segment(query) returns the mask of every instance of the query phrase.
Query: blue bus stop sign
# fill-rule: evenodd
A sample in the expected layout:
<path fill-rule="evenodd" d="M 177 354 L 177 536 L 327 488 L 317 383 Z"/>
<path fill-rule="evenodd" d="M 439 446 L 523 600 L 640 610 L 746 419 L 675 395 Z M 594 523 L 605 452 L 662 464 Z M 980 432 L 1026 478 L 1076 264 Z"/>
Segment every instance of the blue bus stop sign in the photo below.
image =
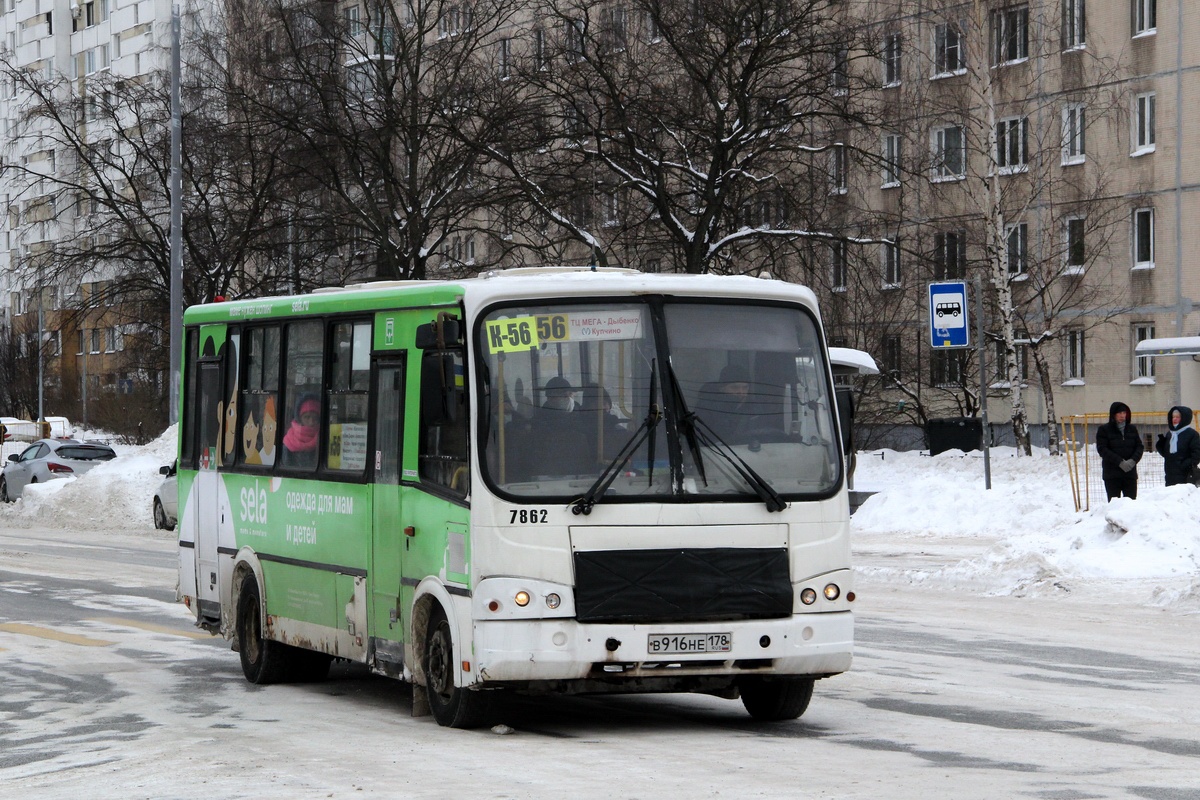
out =
<path fill-rule="evenodd" d="M 929 309 L 930 341 L 933 349 L 949 349 L 970 347 L 966 283 L 961 281 L 932 283 L 929 286 Z"/>

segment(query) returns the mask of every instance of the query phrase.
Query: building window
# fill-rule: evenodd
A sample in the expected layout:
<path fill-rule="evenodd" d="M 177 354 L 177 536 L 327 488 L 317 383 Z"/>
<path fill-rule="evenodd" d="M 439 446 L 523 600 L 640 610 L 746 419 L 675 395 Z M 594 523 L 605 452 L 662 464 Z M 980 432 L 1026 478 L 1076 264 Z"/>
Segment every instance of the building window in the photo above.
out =
<path fill-rule="evenodd" d="M 1155 363 L 1153 356 L 1137 356 L 1136 347 L 1138 343 L 1155 337 L 1155 327 L 1153 323 L 1138 323 L 1133 326 L 1134 363 L 1133 374 L 1134 379 L 1155 378 Z"/>
<path fill-rule="evenodd" d="M 994 345 L 993 352 L 993 380 L 1001 382 L 1009 382 L 1007 348 L 1002 340 L 997 340 Z M 1028 379 L 1028 366 L 1027 349 L 1025 345 L 1018 344 L 1014 346 L 1017 377 L 1022 383 Z"/>
<path fill-rule="evenodd" d="M 602 43 L 608 52 L 617 52 L 625 49 L 627 45 L 627 10 L 620 6 L 604 8 L 601 12 Z"/>
<path fill-rule="evenodd" d="M 841 144 L 834 144 L 829 151 L 830 194 L 844 194 L 848 191 L 847 176 L 847 154 L 845 146 Z"/>
<path fill-rule="evenodd" d="M 344 9 L 344 15 L 347 35 L 356 38 L 364 33 L 360 17 L 360 8 L 357 4 Z"/>
<path fill-rule="evenodd" d="M 964 230 L 953 232 L 940 232 L 935 235 L 934 262 L 934 279 L 939 281 L 944 280 L 960 280 L 966 277 L 966 238 Z"/>
<path fill-rule="evenodd" d="M 499 40 L 497 47 L 497 71 L 500 78 L 505 79 L 509 78 L 511 74 L 511 47 L 512 39 L 506 37 Z"/>
<path fill-rule="evenodd" d="M 1065 223 L 1065 264 L 1064 275 L 1076 275 L 1083 274 L 1085 270 L 1086 251 L 1085 246 L 1085 234 L 1086 218 L 1068 218 Z"/>
<path fill-rule="evenodd" d="M 1062 28 L 1063 49 L 1069 49 L 1081 47 L 1085 45 L 1085 25 L 1086 19 L 1085 6 L 1086 0 L 1063 0 L 1062 9 L 1063 13 Z"/>
<path fill-rule="evenodd" d="M 900 33 L 891 33 L 884 37 L 882 57 L 883 61 L 883 83 L 884 87 L 898 86 L 901 82 L 901 45 L 902 39 Z"/>
<path fill-rule="evenodd" d="M 1086 144 L 1085 140 L 1086 120 L 1086 109 L 1083 105 L 1073 104 L 1064 107 L 1062 119 L 1062 165 L 1081 164 L 1086 160 Z"/>
<path fill-rule="evenodd" d="M 1065 355 L 1064 376 L 1069 379 L 1082 380 L 1085 376 L 1085 365 L 1084 330 L 1069 330 L 1066 335 L 1064 357 Z"/>
<path fill-rule="evenodd" d="M 901 257 L 899 244 L 895 241 L 886 241 L 882 245 L 883 288 L 898 288 L 901 282 Z"/>
<path fill-rule="evenodd" d="M 901 374 L 901 337 L 897 335 L 885 335 L 882 340 L 882 372 L 894 381 L 899 379 Z"/>
<path fill-rule="evenodd" d="M 1028 225 L 1023 222 L 1006 227 L 1006 256 L 1008 275 L 1013 276 L 1026 276 L 1028 269 Z"/>
<path fill-rule="evenodd" d="M 614 227 L 619 225 L 621 220 L 621 210 L 620 195 L 618 190 L 607 191 L 603 196 L 603 225 L 606 227 Z"/>
<path fill-rule="evenodd" d="M 830 84 L 835 94 L 845 94 L 849 87 L 849 52 L 847 48 L 840 47 L 835 50 L 831 67 Z"/>
<path fill-rule="evenodd" d="M 1154 269 L 1154 208 L 1144 208 L 1133 211 L 1133 270 Z"/>
<path fill-rule="evenodd" d="M 1156 0 L 1133 0 L 1133 36 L 1138 36 L 1152 34 L 1156 32 Z"/>
<path fill-rule="evenodd" d="M 1026 118 L 1010 118 L 999 121 L 996 126 L 996 163 L 1003 174 L 1025 170 L 1028 159 L 1028 134 Z"/>
<path fill-rule="evenodd" d="M 963 53 L 961 34 L 957 26 L 949 23 L 941 23 L 935 27 L 935 75 L 959 74 L 965 70 L 965 61 Z"/>
<path fill-rule="evenodd" d="M 843 240 L 830 244 L 830 273 L 832 288 L 834 292 L 845 292 L 847 287 L 848 275 L 846 256 L 846 244 Z"/>
<path fill-rule="evenodd" d="M 885 134 L 883 141 L 883 159 L 882 182 L 883 188 L 898 186 L 900 181 L 901 155 L 901 137 L 897 134 Z"/>
<path fill-rule="evenodd" d="M 1024 60 L 1028 57 L 1028 18 L 1029 14 L 1027 6 L 1015 6 L 1006 8 L 993 10 L 990 14 L 989 23 L 991 62 L 993 66 Z"/>
<path fill-rule="evenodd" d="M 101 351 L 101 329 L 97 328 L 91 330 L 89 354 L 99 354 Z"/>
<path fill-rule="evenodd" d="M 564 49 L 567 62 L 576 62 L 582 59 L 584 55 L 585 33 L 585 25 L 584 20 L 577 18 L 569 18 L 564 21 Z"/>
<path fill-rule="evenodd" d="M 539 71 L 546 71 L 549 67 L 549 61 L 545 31 L 541 28 L 534 29 L 534 54 L 535 68 Z"/>
<path fill-rule="evenodd" d="M 934 156 L 934 180 L 951 180 L 963 178 L 965 174 L 965 152 L 964 131 L 962 127 L 956 126 L 947 126 L 935 130 L 933 138 Z"/>
<path fill-rule="evenodd" d="M 1155 147 L 1155 129 L 1156 97 L 1154 93 L 1144 93 L 1136 96 L 1134 110 L 1134 139 L 1135 147 L 1133 155 L 1139 155 L 1153 151 Z"/>
<path fill-rule="evenodd" d="M 931 382 L 935 387 L 952 388 L 961 386 L 964 372 L 964 361 L 967 356 L 962 351 L 956 350 L 936 350 L 931 353 Z"/>

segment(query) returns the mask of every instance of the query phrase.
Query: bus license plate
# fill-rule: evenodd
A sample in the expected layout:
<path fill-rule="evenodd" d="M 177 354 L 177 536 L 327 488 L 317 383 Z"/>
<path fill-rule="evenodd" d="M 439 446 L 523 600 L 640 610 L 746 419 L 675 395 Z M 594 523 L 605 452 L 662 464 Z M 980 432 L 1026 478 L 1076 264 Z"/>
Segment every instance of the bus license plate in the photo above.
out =
<path fill-rule="evenodd" d="M 649 634 L 648 639 L 648 653 L 652 655 L 657 654 L 681 654 L 727 652 L 731 650 L 732 633 L 669 634 Z"/>

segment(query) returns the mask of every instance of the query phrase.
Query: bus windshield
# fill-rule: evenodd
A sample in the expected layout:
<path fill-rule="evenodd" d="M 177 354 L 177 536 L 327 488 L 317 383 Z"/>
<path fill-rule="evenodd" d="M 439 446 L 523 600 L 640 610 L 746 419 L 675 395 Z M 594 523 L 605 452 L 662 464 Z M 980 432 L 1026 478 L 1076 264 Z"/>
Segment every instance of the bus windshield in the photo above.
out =
<path fill-rule="evenodd" d="M 499 494 L 517 499 L 572 501 L 602 485 L 602 503 L 658 495 L 679 499 L 748 501 L 773 496 L 789 499 L 831 494 L 840 481 L 840 459 L 826 366 L 814 317 L 799 306 L 749 302 L 699 302 L 678 298 L 650 298 L 631 301 L 532 304 L 494 308 L 480 321 L 478 349 L 485 392 L 481 406 L 481 460 L 486 480 Z"/>

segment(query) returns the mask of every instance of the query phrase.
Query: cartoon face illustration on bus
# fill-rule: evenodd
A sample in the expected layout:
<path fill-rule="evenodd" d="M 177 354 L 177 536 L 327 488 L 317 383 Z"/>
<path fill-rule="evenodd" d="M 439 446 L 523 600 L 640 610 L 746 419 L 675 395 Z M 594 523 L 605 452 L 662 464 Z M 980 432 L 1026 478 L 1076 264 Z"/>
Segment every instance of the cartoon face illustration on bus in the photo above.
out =
<path fill-rule="evenodd" d="M 276 406 L 274 397 L 270 396 L 265 399 L 262 417 L 261 438 L 262 446 L 259 453 L 260 463 L 269 467 L 275 463 L 276 451 L 275 445 L 278 425 L 276 417 Z"/>
<path fill-rule="evenodd" d="M 245 423 L 243 427 L 242 438 L 243 451 L 245 456 L 245 463 L 251 465 L 261 465 L 262 461 L 260 456 L 259 439 L 261 427 L 257 419 L 257 411 L 252 407 L 247 410 Z"/>

